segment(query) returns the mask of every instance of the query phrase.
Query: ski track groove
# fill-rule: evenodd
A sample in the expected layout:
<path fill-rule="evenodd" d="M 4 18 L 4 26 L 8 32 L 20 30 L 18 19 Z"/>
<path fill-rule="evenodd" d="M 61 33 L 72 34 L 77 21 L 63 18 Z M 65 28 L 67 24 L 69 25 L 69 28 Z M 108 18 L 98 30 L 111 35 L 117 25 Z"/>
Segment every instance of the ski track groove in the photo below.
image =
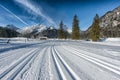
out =
<path fill-rule="evenodd" d="M 118 67 L 108 62 L 98 59 L 94 57 L 92 57 L 88 55 L 84 54 L 85 56 L 94 60 L 98 62 L 108 66 L 113 68 L 119 71 L 120 71 L 120 67 Z M 80 50 L 74 48 L 69 46 L 72 50 L 73 49 L 78 52 L 83 53 L 91 53 L 91 52 Z"/>
<path fill-rule="evenodd" d="M 74 80 L 82 80 L 80 78 L 73 70 L 66 62 L 60 55 L 56 49 L 54 48 L 55 51 L 58 57 L 62 63 L 69 73 Z"/>
<path fill-rule="evenodd" d="M 29 68 L 26 72 L 25 74 L 23 73 L 23 75 L 24 77 L 22 77 L 23 80 L 39 80 L 39 71 L 41 67 L 40 67 L 43 62 L 42 61 L 44 59 L 43 55 L 44 55 L 44 53 L 42 53 L 43 51 L 45 52 L 46 51 L 46 47 L 43 48 L 41 52 L 38 52 L 38 55 L 36 55 L 36 58 L 33 61 L 32 63 L 30 63 L 31 66 Z M 36 69 L 35 69 L 31 72 L 30 68 L 32 68 L 33 64 L 36 64 L 35 62 L 38 62 L 38 64 L 36 65 Z M 34 73 L 34 79 L 32 79 L 30 78 L 29 73 L 32 73 L 33 74 Z M 34 70 L 36 71 L 36 73 L 34 73 Z M 40 51 L 40 50 L 39 51 Z M 39 56 L 39 57 L 38 56 Z M 41 56 L 41 57 L 40 57 Z M 30 70 L 30 71 L 29 70 Z M 36 70 L 37 70 L 37 71 Z M 33 76 L 33 75 L 32 75 Z"/>
<path fill-rule="evenodd" d="M 74 49 L 76 48 L 69 47 L 69 49 L 63 46 L 63 48 L 67 50 L 77 56 L 81 57 L 86 60 L 98 65 L 99 66 L 100 66 L 116 74 L 120 76 L 120 68 L 111 64 L 101 60 L 95 58 L 84 54 L 85 53 L 78 51 L 80 50 Z M 85 52 L 86 52 L 86 51 L 85 50 Z"/>
<path fill-rule="evenodd" d="M 20 63 L 22 63 L 24 60 L 25 62 L 23 63 L 23 65 L 21 65 L 21 68 L 19 68 L 19 70 L 16 71 L 15 73 L 13 73 L 14 74 L 14 76 L 11 76 L 11 78 L 9 80 L 11 80 L 15 78 L 16 74 L 18 74 L 22 68 L 29 62 L 30 59 L 34 56 L 38 49 L 35 49 L 27 53 L 30 53 L 26 56 L 18 61 L 14 64 L 11 66 L 1 74 L 0 74 L 0 79 L 4 78 L 8 73 L 15 69 L 16 67 L 19 66 Z M 27 60 L 26 62 L 25 60 Z M 12 74 L 11 75 L 12 75 Z M 10 76 L 9 77 L 10 77 Z"/>
<path fill-rule="evenodd" d="M 70 77 L 74 80 L 82 80 L 80 78 L 73 70 L 66 62 L 59 54 L 55 48 L 55 46 L 53 46 L 53 51 L 55 54 L 53 54 L 54 58 L 56 56 L 54 55 L 57 54 L 56 55 L 66 70 Z M 63 78 L 62 80 L 64 80 Z M 58 62 L 58 64 L 59 64 L 59 63 Z M 65 75 L 64 74 L 64 76 L 65 76 Z"/>
<path fill-rule="evenodd" d="M 9 78 L 9 80 L 13 80 L 20 72 L 31 60 L 32 59 L 33 59 L 35 55 L 36 55 L 38 54 L 34 54 L 26 61 L 25 60 L 25 64 L 24 62 L 20 67 L 21 68 L 16 69 L 18 70 L 12 74 Z M 39 51 L 35 52 L 37 53 Z"/>
<path fill-rule="evenodd" d="M 50 80 L 54 79 L 53 75 L 52 74 L 52 67 L 50 66 L 51 64 L 51 60 L 52 60 L 54 64 L 53 65 L 55 68 L 55 73 L 59 76 L 57 76 L 59 80 L 68 80 L 68 78 L 72 79 L 73 80 L 82 80 L 74 70 L 64 59 L 60 54 L 60 53 L 56 47 L 55 42 L 52 42 L 52 45 L 44 45 L 44 47 L 40 48 L 33 48 L 33 50 L 28 51 L 25 55 L 20 57 L 19 59 L 15 61 L 11 64 L 5 68 L 2 68 L 5 70 L 1 70 L 0 75 L 0 80 L 25 80 L 25 79 L 29 80 L 30 74 L 29 76 L 29 72 L 36 72 L 34 77 L 34 75 L 33 74 L 33 79 L 38 80 Z M 65 46 L 65 45 L 59 43 L 60 47 L 69 52 L 70 52 L 70 54 L 74 55 L 79 58 L 81 58 L 87 61 L 93 65 L 97 66 L 103 69 L 104 69 L 111 74 L 116 74 L 119 78 L 120 74 L 120 67 L 117 66 L 113 64 L 108 62 L 101 59 L 99 59 L 90 55 L 87 55 L 87 53 L 92 53 L 85 50 L 80 50 L 75 48 L 68 45 Z M 15 55 L 17 54 L 11 54 L 13 55 L 8 54 L 10 55 L 6 55 L 0 58 L 2 61 L 2 59 L 10 57 Z M 32 64 L 34 61 L 38 61 L 37 62 L 33 64 L 33 65 L 37 63 L 37 67 L 33 70 L 30 70 L 31 66 L 33 69 L 34 65 L 33 67 Z M 38 57 L 36 56 L 42 56 L 40 57 L 36 58 Z M 19 77 L 22 75 L 24 77 Z M 40 51 L 41 49 L 42 51 L 42 52 Z M 15 52 L 17 52 L 16 50 Z"/>
<path fill-rule="evenodd" d="M 27 69 L 22 73 L 20 74 L 23 75 L 24 75 L 24 72 L 26 72 L 31 66 L 31 65 L 36 58 L 40 53 L 39 54 L 40 49 L 34 54 L 33 55 L 33 56 L 26 61 L 26 65 L 25 64 L 23 68 L 21 68 L 20 66 L 21 70 L 18 71 L 20 71 L 24 70 L 22 69 L 26 67 L 27 67 L 27 64 L 29 65 L 28 68 L 25 68 Z M 28 75 L 28 74 L 29 73 L 25 74 Z M 14 80 L 16 78 L 15 76 Z M 22 80 L 22 75 L 21 78 Z M 27 61 L 28 61 L 29 62 L 27 62 Z M 21 72 L 19 72 L 19 73 L 20 73 Z M 17 72 L 17 74 L 18 74 L 18 73 Z M 11 80 L 11 79 L 10 78 L 10 80 Z"/>
<path fill-rule="evenodd" d="M 62 68 L 61 68 L 59 63 L 58 62 L 56 57 L 55 56 L 55 52 L 53 51 L 53 47 L 52 45 L 51 50 L 53 61 L 55 64 L 56 70 L 57 68 L 58 75 L 60 80 L 67 80 L 66 76 L 65 75 L 62 70 Z"/>

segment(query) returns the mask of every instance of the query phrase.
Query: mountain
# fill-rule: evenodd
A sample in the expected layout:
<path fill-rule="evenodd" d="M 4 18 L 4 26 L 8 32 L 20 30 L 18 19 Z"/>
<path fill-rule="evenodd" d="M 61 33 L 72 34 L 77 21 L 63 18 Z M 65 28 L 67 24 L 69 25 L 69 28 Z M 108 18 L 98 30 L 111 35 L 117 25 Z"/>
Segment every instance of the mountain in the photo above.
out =
<path fill-rule="evenodd" d="M 23 28 L 21 32 L 23 34 L 28 33 L 32 33 L 36 34 L 43 31 L 44 30 L 46 30 L 48 28 L 44 25 L 37 24 L 35 25 Z"/>
<path fill-rule="evenodd" d="M 49 38 L 57 38 L 58 34 L 57 35 L 58 31 L 55 27 L 51 26 L 47 28 L 47 35 L 45 35 Z"/>
<path fill-rule="evenodd" d="M 120 37 L 120 6 L 116 8 L 111 11 L 109 11 L 104 15 L 101 17 L 100 18 L 100 24 L 99 24 L 101 28 L 103 38 L 104 37 Z M 89 33 L 91 29 L 91 25 L 85 32 L 84 35 L 85 33 L 85 37 L 87 34 L 87 39 L 89 37 Z"/>
<path fill-rule="evenodd" d="M 15 26 L 11 24 L 7 25 L 4 27 L 6 28 L 17 31 L 18 29 L 20 29 Z"/>
<path fill-rule="evenodd" d="M 56 28 L 52 26 L 48 27 L 45 25 L 39 24 L 37 24 L 35 25 L 23 28 L 21 31 L 21 35 L 22 34 L 26 37 L 36 38 L 45 37 L 52 38 L 56 38 L 57 36 L 57 29 L 54 29 Z"/>
<path fill-rule="evenodd" d="M 102 35 L 105 37 L 120 37 L 120 6 L 118 7 L 113 10 L 108 12 L 100 18 L 100 26 L 102 31 Z"/>
<path fill-rule="evenodd" d="M 51 26 L 47 28 L 43 27 L 37 31 L 40 31 L 36 33 L 38 34 L 34 34 L 34 37 L 37 38 L 43 37 L 52 38 L 57 38 L 57 36 L 58 30 L 54 28 L 56 27 L 53 26 Z M 41 31 L 41 29 L 42 29 L 42 30 Z"/>
<path fill-rule="evenodd" d="M 104 15 L 100 18 L 100 26 L 103 27 L 117 27 L 115 26 L 120 25 L 120 6 L 111 11 L 109 11 Z"/>

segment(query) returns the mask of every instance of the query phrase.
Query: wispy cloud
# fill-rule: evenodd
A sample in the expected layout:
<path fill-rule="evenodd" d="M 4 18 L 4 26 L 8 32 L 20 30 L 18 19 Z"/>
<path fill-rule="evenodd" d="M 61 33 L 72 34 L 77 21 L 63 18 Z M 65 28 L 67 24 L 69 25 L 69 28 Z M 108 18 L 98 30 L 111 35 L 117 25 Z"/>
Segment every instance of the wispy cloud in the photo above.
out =
<path fill-rule="evenodd" d="M 0 3 L 0 7 L 1 7 L 5 10 L 16 18 L 21 22 L 26 25 L 29 25 L 19 17 L 12 12 L 8 9 L 2 5 Z"/>
<path fill-rule="evenodd" d="M 39 6 L 39 7 L 36 5 L 35 5 L 28 0 L 14 0 L 15 2 L 20 4 L 25 7 L 26 10 L 27 8 L 28 12 L 32 13 L 29 11 L 29 9 L 35 13 L 34 15 L 36 16 L 36 14 L 43 17 L 44 18 L 50 23 L 55 25 L 55 22 L 51 19 L 53 18 L 51 18 L 47 15 L 45 15 L 42 11 L 42 7 Z"/>

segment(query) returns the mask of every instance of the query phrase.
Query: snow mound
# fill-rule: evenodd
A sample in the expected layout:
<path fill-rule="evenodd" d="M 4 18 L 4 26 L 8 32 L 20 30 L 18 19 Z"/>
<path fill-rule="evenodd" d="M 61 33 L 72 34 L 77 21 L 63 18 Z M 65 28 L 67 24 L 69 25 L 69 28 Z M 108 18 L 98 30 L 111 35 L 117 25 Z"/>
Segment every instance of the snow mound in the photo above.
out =
<path fill-rule="evenodd" d="M 115 41 L 120 42 L 120 38 L 108 38 L 104 41 Z"/>

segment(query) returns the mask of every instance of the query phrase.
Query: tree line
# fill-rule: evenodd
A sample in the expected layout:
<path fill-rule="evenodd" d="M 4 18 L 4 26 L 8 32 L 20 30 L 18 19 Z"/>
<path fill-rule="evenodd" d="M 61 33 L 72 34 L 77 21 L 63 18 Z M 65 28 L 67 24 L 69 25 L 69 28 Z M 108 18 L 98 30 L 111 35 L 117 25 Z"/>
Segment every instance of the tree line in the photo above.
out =
<path fill-rule="evenodd" d="M 9 28 L 0 27 L 0 37 L 4 37 L 8 38 L 12 37 L 16 37 L 20 34 L 14 30 L 8 29 Z"/>
<path fill-rule="evenodd" d="M 72 33 L 70 33 L 67 31 L 67 27 L 63 22 L 62 20 L 59 25 L 59 29 L 57 30 L 58 34 L 58 38 L 61 39 L 65 39 L 72 38 L 73 40 L 77 40 L 82 39 L 81 32 L 79 25 L 79 21 L 77 15 L 74 15 L 73 19 L 72 28 Z M 99 17 L 100 16 L 96 15 L 93 22 L 89 35 L 89 39 L 93 40 L 94 41 L 98 41 L 100 39 L 101 33 L 100 27 L 99 24 Z M 0 27 L 0 37 L 10 37 L 8 38 L 12 37 L 16 37 L 21 35 L 21 34 L 14 30 L 4 27 Z M 24 37 L 28 37 L 28 33 L 27 36 Z"/>
<path fill-rule="evenodd" d="M 100 38 L 101 34 L 101 30 L 99 24 L 100 20 L 98 15 L 97 13 L 95 17 L 92 25 L 91 28 L 89 35 L 89 37 L 87 37 L 93 41 L 98 41 Z M 73 18 L 72 29 L 71 37 L 73 40 L 77 40 L 82 39 L 80 38 L 84 36 L 80 36 L 80 32 L 81 32 L 79 25 L 79 21 L 77 16 L 76 14 Z M 59 26 L 58 37 L 60 39 L 67 39 L 68 37 L 69 32 L 68 34 L 67 30 L 64 29 L 64 26 L 63 21 L 61 21 Z"/>

